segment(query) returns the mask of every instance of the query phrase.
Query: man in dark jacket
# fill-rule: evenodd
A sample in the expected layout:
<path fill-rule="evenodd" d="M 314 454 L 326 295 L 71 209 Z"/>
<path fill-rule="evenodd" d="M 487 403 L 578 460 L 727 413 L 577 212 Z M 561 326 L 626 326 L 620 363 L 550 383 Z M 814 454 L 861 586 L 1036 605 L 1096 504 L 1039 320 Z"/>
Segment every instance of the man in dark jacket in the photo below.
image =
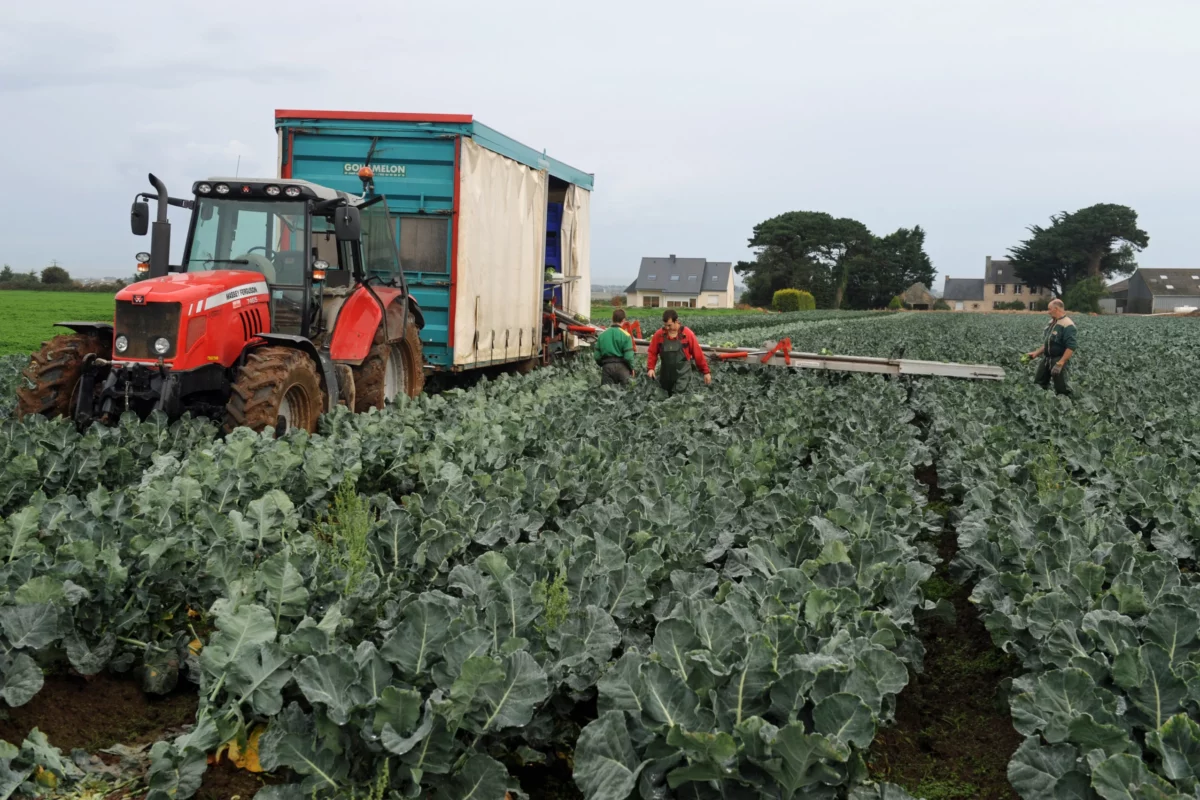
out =
<path fill-rule="evenodd" d="M 634 349 L 631 335 L 620 326 L 626 315 L 624 309 L 616 308 L 612 314 L 612 326 L 607 329 L 598 337 L 594 346 L 594 357 L 601 368 L 602 374 L 601 385 L 627 385 L 632 378 L 634 366 Z"/>
<path fill-rule="evenodd" d="M 1027 354 L 1032 359 L 1041 358 L 1034 381 L 1044 389 L 1048 387 L 1052 379 L 1057 394 L 1071 396 L 1071 391 L 1067 382 L 1067 364 L 1077 349 L 1076 327 L 1072 320 L 1067 316 L 1063 302 L 1059 299 L 1054 299 L 1049 303 L 1048 312 L 1051 318 L 1043 333 L 1043 346 Z"/>

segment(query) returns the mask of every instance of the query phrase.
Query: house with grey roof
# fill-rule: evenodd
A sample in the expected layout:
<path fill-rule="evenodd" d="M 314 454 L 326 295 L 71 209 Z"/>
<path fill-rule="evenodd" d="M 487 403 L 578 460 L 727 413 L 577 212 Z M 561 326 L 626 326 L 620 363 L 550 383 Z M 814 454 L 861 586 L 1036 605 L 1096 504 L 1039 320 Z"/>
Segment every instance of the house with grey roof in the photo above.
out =
<path fill-rule="evenodd" d="M 1145 314 L 1171 312 L 1181 308 L 1200 308 L 1200 268 L 1184 269 L 1162 269 L 1140 268 L 1129 278 L 1128 288 L 1127 313 Z"/>
<path fill-rule="evenodd" d="M 626 290 L 628 307 L 697 308 L 733 308 L 735 299 L 732 262 L 711 262 L 703 258 L 679 258 L 673 254 L 667 257 L 644 257 L 641 262 L 638 277 Z"/>
<path fill-rule="evenodd" d="M 1011 303 L 1019 300 L 1029 307 L 1038 302 L 1050 300 L 1051 296 L 1049 290 L 1026 285 L 1018 279 L 1014 265 L 1010 260 L 994 259 L 987 255 L 985 263 L 985 281 L 983 302 L 983 308 L 989 310 L 994 309 L 998 303 Z"/>
<path fill-rule="evenodd" d="M 985 279 L 966 279 L 946 277 L 943 292 L 943 300 L 955 311 L 972 311 L 976 312 L 984 310 Z"/>

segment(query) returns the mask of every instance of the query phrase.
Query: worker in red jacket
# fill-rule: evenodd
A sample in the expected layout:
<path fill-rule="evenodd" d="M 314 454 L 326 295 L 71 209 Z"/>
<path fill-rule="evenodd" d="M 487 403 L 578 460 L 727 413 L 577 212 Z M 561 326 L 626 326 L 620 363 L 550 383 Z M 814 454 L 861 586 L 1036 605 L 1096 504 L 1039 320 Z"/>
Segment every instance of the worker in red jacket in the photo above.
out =
<path fill-rule="evenodd" d="M 652 336 L 648 349 L 647 374 L 650 379 L 657 379 L 660 386 L 670 394 L 686 390 L 690 384 L 692 362 L 703 376 L 706 385 L 711 384 L 711 374 L 707 360 L 694 333 L 680 322 L 677 312 L 673 309 L 666 309 L 663 315 L 663 326 Z"/>

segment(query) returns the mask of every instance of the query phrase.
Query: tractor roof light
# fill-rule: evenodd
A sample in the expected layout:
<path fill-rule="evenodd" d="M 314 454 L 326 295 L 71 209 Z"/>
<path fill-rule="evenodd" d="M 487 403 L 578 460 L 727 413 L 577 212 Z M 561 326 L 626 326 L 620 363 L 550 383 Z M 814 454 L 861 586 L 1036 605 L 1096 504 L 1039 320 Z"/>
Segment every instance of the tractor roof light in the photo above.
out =
<path fill-rule="evenodd" d="M 136 271 L 140 274 L 144 274 L 149 272 L 149 265 L 145 263 L 138 263 L 136 266 Z"/>
<path fill-rule="evenodd" d="M 313 262 L 312 281 L 315 283 L 323 282 L 326 277 L 326 271 L 329 267 L 328 262 L 323 260 L 317 260 Z"/>
<path fill-rule="evenodd" d="M 229 186 L 223 183 L 215 185 L 215 190 L 217 194 L 222 195 L 227 195 L 229 192 Z"/>
<path fill-rule="evenodd" d="M 267 195 L 273 197 L 279 196 L 280 192 L 280 187 L 273 185 L 267 185 L 264 190 Z"/>
<path fill-rule="evenodd" d="M 150 254 L 147 252 L 138 252 L 135 257 L 136 261 L 140 264 L 147 264 L 150 262 L 151 258 Z"/>
<path fill-rule="evenodd" d="M 296 186 L 290 186 L 285 189 L 285 193 L 288 197 L 293 198 L 299 197 L 301 193 L 300 188 Z"/>
<path fill-rule="evenodd" d="M 207 183 L 202 183 L 197 186 L 197 192 L 204 195 L 210 194 L 212 190 L 212 186 Z"/>

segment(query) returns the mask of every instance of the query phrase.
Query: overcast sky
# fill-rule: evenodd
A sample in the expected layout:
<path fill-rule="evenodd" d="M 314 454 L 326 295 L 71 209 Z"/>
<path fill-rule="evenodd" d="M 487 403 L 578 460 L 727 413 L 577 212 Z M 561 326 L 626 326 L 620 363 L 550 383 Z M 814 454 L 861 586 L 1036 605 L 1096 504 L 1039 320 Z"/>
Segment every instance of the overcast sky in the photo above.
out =
<path fill-rule="evenodd" d="M 1145 266 L 1194 266 L 1200 204 L 1200 2 L 1192 0 L 844 0 L 717 3 L 608 0 L 589 2 L 359 0 L 351 3 L 249 0 L 196 3 L 47 1 L 4 5 L 0 43 L 0 261 L 25 272 L 56 260 L 77 275 L 131 275 L 134 253 L 149 246 L 128 232 L 128 206 L 152 170 L 179 194 L 197 177 L 229 173 L 277 175 L 273 109 L 296 108 L 463 113 L 597 177 L 592 208 L 592 270 L 596 283 L 632 280 L 641 256 L 670 254 L 730 261 L 751 257 L 746 242 L 755 223 L 789 210 L 814 210 L 859 219 L 877 233 L 920 224 L 939 277 L 980 277 L 986 255 L 998 257 L 1050 214 L 1106 201 L 1134 206 L 1152 244 L 1139 258 Z"/>

